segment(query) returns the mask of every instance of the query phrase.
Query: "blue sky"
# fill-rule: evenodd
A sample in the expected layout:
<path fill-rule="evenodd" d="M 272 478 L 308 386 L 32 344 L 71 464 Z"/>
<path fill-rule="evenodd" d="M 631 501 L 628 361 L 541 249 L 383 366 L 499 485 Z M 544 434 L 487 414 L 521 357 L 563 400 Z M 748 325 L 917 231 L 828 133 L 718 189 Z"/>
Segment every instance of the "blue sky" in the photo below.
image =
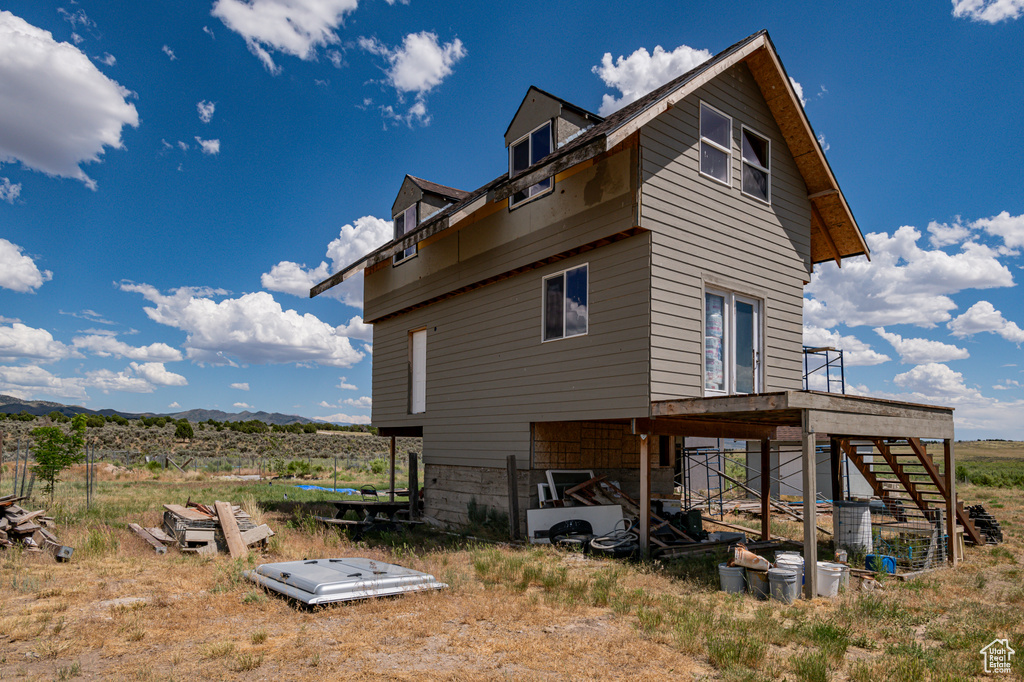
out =
<path fill-rule="evenodd" d="M 809 342 L 844 346 L 851 389 L 871 395 L 956 406 L 958 437 L 1024 438 L 1024 312 L 1018 284 L 1024 277 L 1024 135 L 1019 124 L 1024 104 L 1024 0 L 937 0 L 927 3 L 647 3 L 624 11 L 622 3 L 488 3 L 486 12 L 466 10 L 463 4 L 345 0 L 223 0 L 192 3 L 31 2 L 3 2 L 0 18 L 0 393 L 139 412 L 195 408 L 258 409 L 364 423 L 370 415 L 372 336 L 361 320 L 359 280 L 310 301 L 308 287 L 376 246 L 390 233 L 390 209 L 405 172 L 471 191 L 507 168 L 502 134 L 531 83 L 595 112 L 631 100 L 762 27 L 768 29 L 791 77 L 801 85 L 806 111 L 875 256 L 873 262 L 819 267 L 807 295 L 805 336 Z"/>

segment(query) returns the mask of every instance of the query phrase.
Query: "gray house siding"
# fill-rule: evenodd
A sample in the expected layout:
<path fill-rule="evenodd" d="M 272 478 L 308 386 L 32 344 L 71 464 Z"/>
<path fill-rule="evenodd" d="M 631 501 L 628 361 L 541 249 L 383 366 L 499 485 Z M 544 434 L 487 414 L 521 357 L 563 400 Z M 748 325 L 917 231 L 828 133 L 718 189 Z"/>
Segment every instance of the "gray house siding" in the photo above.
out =
<path fill-rule="evenodd" d="M 649 235 L 640 234 L 374 324 L 373 423 L 380 426 L 423 425 L 425 464 L 503 467 L 507 454 L 516 454 L 521 467 L 530 465 L 530 423 L 540 421 L 638 417 L 649 414 Z M 544 276 L 588 262 L 589 334 L 541 343 L 542 280 Z M 408 333 L 419 328 L 427 328 L 426 413 L 408 415 Z"/>
<path fill-rule="evenodd" d="M 810 206 L 805 185 L 780 132 L 747 66 L 737 65 L 640 130 L 640 226 L 652 231 L 651 322 L 651 400 L 703 396 L 703 292 L 705 286 L 734 291 L 764 300 L 763 321 L 762 392 L 802 388 L 802 296 L 804 283 L 810 279 Z M 732 184 L 731 188 L 699 174 L 699 104 L 701 100 L 732 117 Z M 741 125 L 771 140 L 771 206 L 741 193 Z"/>

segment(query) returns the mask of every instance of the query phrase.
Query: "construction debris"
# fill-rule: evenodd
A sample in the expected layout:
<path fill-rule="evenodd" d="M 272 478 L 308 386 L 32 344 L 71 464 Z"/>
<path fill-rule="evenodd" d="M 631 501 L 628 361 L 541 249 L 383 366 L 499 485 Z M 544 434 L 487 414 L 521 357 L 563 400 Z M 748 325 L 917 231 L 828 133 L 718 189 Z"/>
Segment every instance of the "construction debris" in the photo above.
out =
<path fill-rule="evenodd" d="M 46 510 L 29 511 L 15 504 L 27 498 L 13 495 L 0 496 L 0 547 L 13 547 L 19 543 L 27 552 L 40 553 L 45 550 L 53 554 L 58 561 L 67 561 L 73 552 L 73 548 L 62 545 L 56 536 L 47 529 L 55 527 L 54 519 L 46 515 Z"/>
<path fill-rule="evenodd" d="M 156 545 L 177 544 L 181 553 L 214 554 L 221 552 L 229 552 L 233 558 L 246 557 L 249 547 L 256 545 L 265 547 L 268 538 L 275 534 L 266 524 L 257 526 L 245 511 L 229 502 L 216 501 L 213 507 L 189 501 L 185 506 L 173 504 L 164 504 L 163 530 L 156 528 L 142 529 L 131 523 L 135 532 L 152 545 L 158 553 L 162 553 Z"/>
<path fill-rule="evenodd" d="M 974 524 L 981 536 L 985 538 L 986 544 L 992 545 L 999 544 L 1004 540 L 999 522 L 989 513 L 985 509 L 983 505 L 979 504 L 966 507 L 970 518 Z"/>

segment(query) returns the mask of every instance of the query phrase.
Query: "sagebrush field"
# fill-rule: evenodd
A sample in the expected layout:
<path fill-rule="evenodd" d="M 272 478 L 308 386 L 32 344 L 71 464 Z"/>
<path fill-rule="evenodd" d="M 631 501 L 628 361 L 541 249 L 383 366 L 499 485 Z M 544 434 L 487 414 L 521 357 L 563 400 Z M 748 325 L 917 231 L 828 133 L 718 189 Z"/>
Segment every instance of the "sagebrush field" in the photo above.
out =
<path fill-rule="evenodd" d="M 486 543 L 425 528 L 354 541 L 311 520 L 303 503 L 326 499 L 332 494 L 299 490 L 284 483 L 226 481 L 215 473 L 106 466 L 98 476 L 96 500 L 86 511 L 82 467 L 68 472 L 52 509 L 61 541 L 76 548 L 69 564 L 13 549 L 0 553 L 0 678 L 175 680 L 216 679 L 556 679 L 891 680 L 951 680 L 984 678 L 980 649 L 998 637 L 1024 652 L 1024 543 L 1018 538 L 1024 519 L 1020 488 L 960 485 L 964 504 L 982 503 L 1000 519 L 1007 541 L 998 547 L 967 547 L 966 561 L 956 570 L 939 569 L 913 581 L 883 580 L 880 591 L 851 591 L 833 600 L 821 598 L 789 606 L 718 592 L 717 557 L 679 562 L 625 563 L 551 549 Z M 368 556 L 432 573 L 451 588 L 434 593 L 306 610 L 261 590 L 242 577 L 242 571 L 264 562 L 335 556 Z M 276 530 L 266 554 L 244 560 L 180 555 L 174 548 L 161 557 L 127 529 L 128 522 L 158 526 L 164 502 L 182 504 L 188 499 L 210 503 L 219 498 L 242 504 Z M 385 482 L 370 466 L 346 469 L 347 485 Z M 1000 450 L 1016 471 L 1024 469 L 1024 446 L 1015 443 Z M 957 449 L 963 464 L 970 467 L 974 450 L 962 443 Z M 778 520 L 772 531 L 799 535 L 796 525 Z M 1024 662 L 1015 661 L 1011 679 L 1024 679 Z M 7 465 L 0 492 L 6 495 L 11 465 Z M 759 522 L 734 516 L 731 521 L 753 527 Z M 474 528 L 468 532 L 485 537 L 489 528 Z"/>

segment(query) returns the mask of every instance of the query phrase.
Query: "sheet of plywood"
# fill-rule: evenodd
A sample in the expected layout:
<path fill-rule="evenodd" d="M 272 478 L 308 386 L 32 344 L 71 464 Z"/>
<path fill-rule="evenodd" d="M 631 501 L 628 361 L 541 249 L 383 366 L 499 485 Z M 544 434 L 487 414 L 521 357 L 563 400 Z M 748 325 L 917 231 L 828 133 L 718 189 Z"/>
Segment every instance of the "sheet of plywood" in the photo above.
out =
<path fill-rule="evenodd" d="M 248 549 L 242 538 L 230 503 L 217 500 L 215 503 L 215 507 L 220 525 L 222 529 L 232 558 L 240 558 L 248 555 Z"/>

